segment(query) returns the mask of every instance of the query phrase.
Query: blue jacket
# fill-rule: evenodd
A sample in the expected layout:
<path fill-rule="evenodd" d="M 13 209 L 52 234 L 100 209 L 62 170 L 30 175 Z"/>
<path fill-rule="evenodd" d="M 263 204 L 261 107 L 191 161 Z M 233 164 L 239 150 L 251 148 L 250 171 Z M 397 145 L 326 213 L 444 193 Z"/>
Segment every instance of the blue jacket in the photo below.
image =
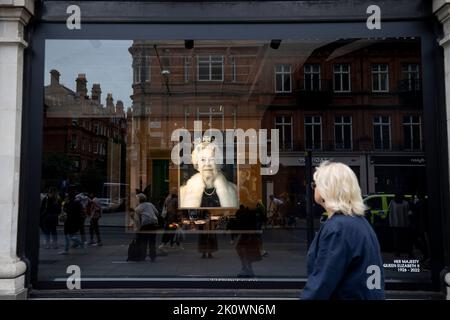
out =
<path fill-rule="evenodd" d="M 378 240 L 371 226 L 364 217 L 351 217 L 336 213 L 322 225 L 309 248 L 307 260 L 308 280 L 300 299 L 311 300 L 342 299 L 366 299 L 377 300 L 384 299 L 384 270 Z"/>

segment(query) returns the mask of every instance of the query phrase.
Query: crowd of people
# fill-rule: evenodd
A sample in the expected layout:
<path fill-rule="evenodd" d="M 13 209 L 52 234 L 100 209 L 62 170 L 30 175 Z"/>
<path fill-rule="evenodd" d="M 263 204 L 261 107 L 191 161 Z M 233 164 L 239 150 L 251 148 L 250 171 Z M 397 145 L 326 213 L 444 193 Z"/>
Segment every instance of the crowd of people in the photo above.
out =
<path fill-rule="evenodd" d="M 68 188 L 68 191 L 59 193 L 56 187 L 50 187 L 47 194 L 41 199 L 40 218 L 40 227 L 44 235 L 44 249 L 59 249 L 57 226 L 61 223 L 63 224 L 64 236 L 65 239 L 63 249 L 59 254 L 68 255 L 70 248 L 83 248 L 87 245 L 92 246 L 103 246 L 100 233 L 99 220 L 102 215 L 102 209 L 98 200 L 93 193 L 87 195 L 83 193 L 78 193 L 75 187 Z M 89 218 L 89 229 L 90 241 L 86 242 L 85 221 Z"/>

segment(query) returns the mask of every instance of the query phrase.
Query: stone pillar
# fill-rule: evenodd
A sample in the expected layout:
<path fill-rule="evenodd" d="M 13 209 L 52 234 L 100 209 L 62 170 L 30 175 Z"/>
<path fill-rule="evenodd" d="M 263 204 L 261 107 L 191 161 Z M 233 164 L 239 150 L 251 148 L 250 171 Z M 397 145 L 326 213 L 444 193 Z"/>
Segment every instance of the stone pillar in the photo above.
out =
<path fill-rule="evenodd" d="M 34 5 L 32 0 L 0 0 L 0 164 L 0 286 L 0 299 L 12 299 L 25 298 L 27 294 L 25 286 L 25 278 L 26 264 L 17 257 L 18 208 L 20 165 L 21 137 L 23 86 L 23 77 L 24 49 L 27 45 L 24 39 L 24 29 L 34 12 Z"/>
<path fill-rule="evenodd" d="M 445 85 L 446 113 L 447 130 L 448 144 L 448 149 L 450 153 L 450 0 L 433 0 L 433 11 L 442 25 L 443 25 L 443 37 L 440 41 L 440 45 L 443 47 L 444 51 Z M 445 283 L 443 284 L 446 289 L 446 294 L 447 300 L 450 300 L 450 273 L 447 273 L 443 278 Z M 450 167 L 450 155 L 448 156 L 449 162 L 449 169 Z M 446 254 L 450 255 L 450 251 Z M 449 236 L 444 234 L 444 236 Z M 449 179 L 450 182 L 450 176 Z"/>

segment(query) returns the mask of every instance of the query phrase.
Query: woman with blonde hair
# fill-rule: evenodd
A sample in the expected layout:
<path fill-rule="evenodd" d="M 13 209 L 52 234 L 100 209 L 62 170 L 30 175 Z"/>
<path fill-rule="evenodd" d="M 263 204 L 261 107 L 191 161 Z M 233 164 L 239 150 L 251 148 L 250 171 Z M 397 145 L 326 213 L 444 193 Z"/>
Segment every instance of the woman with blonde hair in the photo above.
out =
<path fill-rule="evenodd" d="M 344 164 L 332 162 L 324 162 L 316 170 L 314 174 L 314 181 L 311 186 L 314 190 L 314 200 L 326 210 L 328 218 L 317 233 L 309 249 L 307 258 L 308 280 L 300 298 L 307 300 L 346 299 L 368 299 L 375 300 L 384 299 L 384 278 L 383 265 L 378 240 L 372 228 L 364 216 L 366 208 L 363 202 L 357 178 L 351 168 Z"/>

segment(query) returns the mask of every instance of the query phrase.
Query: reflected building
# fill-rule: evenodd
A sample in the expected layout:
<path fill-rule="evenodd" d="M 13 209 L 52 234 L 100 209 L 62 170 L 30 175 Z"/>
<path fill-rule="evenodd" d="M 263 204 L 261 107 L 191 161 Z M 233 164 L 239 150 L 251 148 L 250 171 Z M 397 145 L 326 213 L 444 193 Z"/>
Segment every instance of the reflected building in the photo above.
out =
<path fill-rule="evenodd" d="M 420 40 L 412 39 L 371 40 L 352 39 L 317 45 L 314 50 L 291 51 L 306 53 L 300 57 L 293 55 L 287 59 L 274 59 L 273 71 L 266 74 L 274 84 L 274 97 L 265 114 L 263 127 L 280 129 L 280 170 L 276 176 L 266 178 L 268 189 L 276 195 L 292 196 L 305 194 L 304 150 L 311 150 L 314 166 L 325 160 L 331 160 L 343 162 L 350 166 L 358 176 L 364 194 L 379 192 L 393 193 L 398 191 L 410 194 L 426 192 L 425 159 L 423 140 L 423 108 L 422 101 Z"/>
<path fill-rule="evenodd" d="M 79 191 L 94 191 L 98 193 L 105 193 L 104 183 L 119 183 L 124 181 L 124 174 L 125 158 L 124 147 L 126 143 L 126 116 L 123 103 L 119 99 L 115 104 L 111 93 L 107 93 L 106 104 L 102 104 L 102 92 L 100 84 L 93 84 L 89 96 L 87 88 L 87 80 L 85 74 L 79 74 L 76 80 L 76 91 L 72 90 L 60 83 L 60 73 L 56 70 L 51 70 L 50 84 L 45 87 L 43 156 L 44 158 L 43 187 L 54 185 L 60 186 L 62 180 L 67 180 L 71 183 L 82 184 L 84 189 Z M 118 195 L 103 194 L 103 196 L 112 198 Z"/>
<path fill-rule="evenodd" d="M 264 111 L 261 107 L 261 99 L 266 99 L 262 93 L 261 64 L 269 46 L 263 43 L 238 41 L 234 42 L 204 41 L 195 44 L 194 49 L 186 49 L 182 41 L 167 42 L 135 41 L 129 51 L 133 58 L 133 104 L 131 115 L 128 119 L 129 161 L 127 171 L 131 194 L 141 189 L 155 202 L 160 201 L 168 191 L 173 192 L 189 177 L 179 174 L 179 168 L 171 162 L 171 150 L 178 141 L 171 141 L 172 131 L 184 128 L 194 135 L 194 121 L 201 121 L 203 132 L 208 129 L 217 129 L 223 133 L 228 129 L 259 129 Z M 254 207 L 262 192 L 261 184 L 260 165 L 239 164 L 235 179 L 239 183 L 239 199 L 242 204 Z"/>
<path fill-rule="evenodd" d="M 182 41 L 167 42 L 135 41 L 129 51 L 133 58 L 133 107 L 128 121 L 129 159 L 128 167 L 130 191 L 143 190 L 155 201 L 162 199 L 166 193 L 177 188 L 184 179 L 183 175 L 178 182 L 178 168 L 170 160 L 171 149 L 179 141 L 171 141 L 172 131 L 183 127 L 193 133 L 193 121 L 202 121 L 203 131 L 212 127 L 223 132 L 227 129 L 279 129 L 280 165 L 277 175 L 261 176 L 259 166 L 239 165 L 238 175 L 239 197 L 242 204 L 255 208 L 258 198 L 268 203 L 268 195 L 274 194 L 298 203 L 304 200 L 305 188 L 304 151 L 311 149 L 315 166 L 324 160 L 340 161 L 350 165 L 359 177 L 363 193 L 402 191 L 415 194 L 425 183 L 425 159 L 423 150 L 420 48 L 420 41 L 413 39 L 382 41 L 353 39 L 331 42 L 323 41 L 283 42 L 277 49 L 266 42 L 250 41 L 231 41 L 223 42 L 207 41 L 195 42 L 194 48 L 186 49 Z M 391 50 L 395 43 L 395 55 Z"/>

